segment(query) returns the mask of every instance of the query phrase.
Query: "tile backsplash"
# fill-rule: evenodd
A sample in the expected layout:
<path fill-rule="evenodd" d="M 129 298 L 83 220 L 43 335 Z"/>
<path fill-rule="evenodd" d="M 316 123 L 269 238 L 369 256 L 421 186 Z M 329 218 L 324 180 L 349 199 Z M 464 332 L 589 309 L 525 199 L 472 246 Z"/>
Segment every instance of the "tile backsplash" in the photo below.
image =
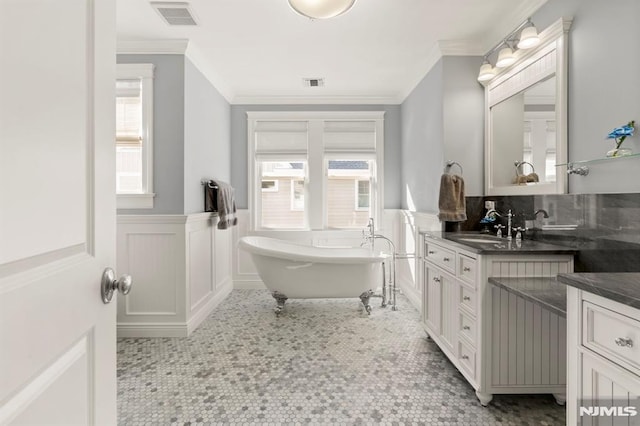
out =
<path fill-rule="evenodd" d="M 542 209 L 548 211 L 549 219 L 543 219 L 542 214 L 538 215 L 533 227 L 525 232 L 525 238 L 533 239 L 576 248 L 579 252 L 575 261 L 575 272 L 640 272 L 640 193 L 628 193 L 624 194 L 578 194 L 556 195 L 466 197 L 467 221 L 459 224 L 459 229 L 447 223 L 446 230 L 477 231 L 481 229 L 480 221 L 487 211 L 484 207 L 484 202 L 488 200 L 494 201 L 498 212 L 506 214 L 510 208 L 513 214 L 513 226 L 525 226 L 525 220 L 530 220 L 535 210 Z M 548 225 L 567 225 L 572 230 L 542 230 Z M 506 226 L 506 216 L 499 219 Z"/>

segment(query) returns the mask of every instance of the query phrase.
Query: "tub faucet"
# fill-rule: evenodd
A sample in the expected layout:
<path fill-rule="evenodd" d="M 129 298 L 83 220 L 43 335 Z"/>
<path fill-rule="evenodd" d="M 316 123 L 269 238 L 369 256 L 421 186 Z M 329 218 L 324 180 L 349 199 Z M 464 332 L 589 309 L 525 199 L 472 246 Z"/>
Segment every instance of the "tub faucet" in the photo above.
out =
<path fill-rule="evenodd" d="M 366 232 L 363 228 L 362 232 L 362 236 L 363 242 L 362 240 L 361 246 L 370 245 L 372 249 L 373 248 L 375 233 L 374 219 L 373 218 L 369 218 Z"/>

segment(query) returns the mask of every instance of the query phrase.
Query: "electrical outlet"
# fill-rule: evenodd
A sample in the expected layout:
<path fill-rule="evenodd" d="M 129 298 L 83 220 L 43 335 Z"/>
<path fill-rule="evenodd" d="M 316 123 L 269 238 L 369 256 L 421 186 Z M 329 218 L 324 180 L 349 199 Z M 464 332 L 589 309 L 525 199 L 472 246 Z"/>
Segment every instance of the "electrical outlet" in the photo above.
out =
<path fill-rule="evenodd" d="M 493 201 L 485 201 L 485 208 L 489 210 L 494 209 L 495 209 L 495 202 Z"/>

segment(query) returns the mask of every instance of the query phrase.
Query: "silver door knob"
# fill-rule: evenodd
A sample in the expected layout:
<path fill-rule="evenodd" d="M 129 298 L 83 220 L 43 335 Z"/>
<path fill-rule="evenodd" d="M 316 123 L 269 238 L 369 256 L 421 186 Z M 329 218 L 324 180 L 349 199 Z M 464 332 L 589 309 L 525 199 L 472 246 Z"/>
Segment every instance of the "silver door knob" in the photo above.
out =
<path fill-rule="evenodd" d="M 132 284 L 132 279 L 130 275 L 123 275 L 116 280 L 115 277 L 115 273 L 112 268 L 107 267 L 104 271 L 101 282 L 101 293 L 102 299 L 105 304 L 109 303 L 112 299 L 114 291 L 118 290 L 121 294 L 126 295 L 130 292 Z"/>

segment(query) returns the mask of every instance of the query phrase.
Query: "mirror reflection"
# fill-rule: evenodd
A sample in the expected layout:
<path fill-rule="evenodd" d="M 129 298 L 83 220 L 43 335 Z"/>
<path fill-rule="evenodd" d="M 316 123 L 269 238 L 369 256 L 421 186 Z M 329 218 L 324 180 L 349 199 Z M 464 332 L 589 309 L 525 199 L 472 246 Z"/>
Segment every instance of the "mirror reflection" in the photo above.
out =
<path fill-rule="evenodd" d="M 491 107 L 490 112 L 491 118 L 492 156 L 492 180 L 495 186 L 526 186 L 556 183 L 556 77 L 552 76 Z"/>

